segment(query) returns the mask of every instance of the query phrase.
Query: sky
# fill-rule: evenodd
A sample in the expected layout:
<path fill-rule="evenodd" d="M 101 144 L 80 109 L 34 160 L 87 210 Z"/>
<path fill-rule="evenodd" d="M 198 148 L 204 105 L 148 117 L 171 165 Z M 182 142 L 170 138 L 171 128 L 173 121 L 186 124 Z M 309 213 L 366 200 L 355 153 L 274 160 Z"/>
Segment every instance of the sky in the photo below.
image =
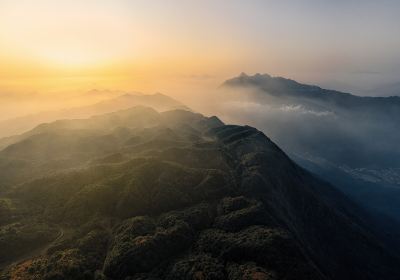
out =
<path fill-rule="evenodd" d="M 283 1 L 255 0 L 205 0 L 199 1 L 165 0 L 0 0 L 0 100 L 2 94 L 9 97 L 16 93 L 24 97 L 39 93 L 66 94 L 75 90 L 89 90 L 94 88 L 143 91 L 148 92 L 186 92 L 199 87 L 216 87 L 226 79 L 244 72 L 251 74 L 259 72 L 288 77 L 305 82 L 366 95 L 376 88 L 400 82 L 400 1 L 344 0 L 287 0 Z"/>

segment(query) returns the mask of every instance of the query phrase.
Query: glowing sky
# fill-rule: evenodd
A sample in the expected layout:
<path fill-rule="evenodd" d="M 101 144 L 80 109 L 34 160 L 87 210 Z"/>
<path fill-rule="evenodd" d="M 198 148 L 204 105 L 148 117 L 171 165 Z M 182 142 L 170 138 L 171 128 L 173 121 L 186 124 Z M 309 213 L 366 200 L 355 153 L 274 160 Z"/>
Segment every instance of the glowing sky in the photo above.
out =
<path fill-rule="evenodd" d="M 373 84 L 395 82 L 400 73 L 400 1 L 340 0 L 294 0 L 290 1 L 224 0 L 181 1 L 164 0 L 0 0 L 0 90 L 31 89 L 39 90 L 68 77 L 79 77 L 82 86 L 98 85 L 108 88 L 114 84 L 105 80 L 118 81 L 120 87 L 141 90 L 163 90 L 163 81 L 168 80 L 170 85 L 191 81 L 216 83 L 244 71 L 249 73 L 260 72 L 287 76 L 301 80 L 352 89 L 366 88 Z"/>

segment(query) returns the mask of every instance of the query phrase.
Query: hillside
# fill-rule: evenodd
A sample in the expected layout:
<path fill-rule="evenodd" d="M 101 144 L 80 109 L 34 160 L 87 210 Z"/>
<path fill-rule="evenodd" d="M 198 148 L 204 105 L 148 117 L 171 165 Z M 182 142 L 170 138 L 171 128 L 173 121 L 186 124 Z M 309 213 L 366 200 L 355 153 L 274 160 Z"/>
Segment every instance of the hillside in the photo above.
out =
<path fill-rule="evenodd" d="M 318 86 L 305 84 L 300 83 L 294 80 L 281 77 L 273 77 L 267 74 L 261 74 L 249 75 L 242 73 L 237 77 L 235 77 L 224 82 L 222 86 L 231 87 L 255 87 L 271 95 L 280 96 L 288 96 L 300 99 L 309 99 L 310 103 L 318 101 L 322 101 L 327 103 L 326 107 L 329 107 L 328 104 L 332 105 L 341 106 L 348 109 L 376 108 L 376 110 L 383 109 L 387 106 L 394 108 L 398 108 L 400 105 L 400 97 L 398 96 L 381 97 L 359 96 L 334 90 L 325 89 Z M 395 112 L 385 112 L 398 114 L 399 112 L 395 109 Z"/>
<path fill-rule="evenodd" d="M 331 186 L 315 178 L 294 163 L 263 133 L 249 126 L 225 125 L 216 117 L 207 117 L 187 111 L 177 110 L 160 113 L 150 108 L 136 107 L 131 109 L 80 120 L 65 120 L 39 126 L 0 152 L 0 158 L 3 168 L 0 178 L 7 178 L 2 187 L 0 206 L 4 215 L 0 217 L 0 260 L 4 279 L 399 279 L 398 258 L 388 252 L 376 233 L 368 229 L 368 215 Z"/>
<path fill-rule="evenodd" d="M 42 123 L 52 122 L 61 119 L 74 119 L 87 118 L 94 115 L 102 114 L 130 108 L 136 106 L 146 106 L 151 107 L 158 111 L 164 111 L 178 109 L 188 110 L 188 108 L 181 103 L 168 96 L 159 93 L 146 95 L 138 93 L 122 94 L 122 95 L 99 102 L 92 105 L 52 111 L 47 111 L 6 120 L 0 121 L 0 138 L 23 133 Z M 9 142 L 1 142 L 0 140 L 0 148 Z M 89 96 L 94 95 L 97 91 L 93 91 L 88 93 Z"/>
<path fill-rule="evenodd" d="M 249 75 L 243 74 L 225 82 L 221 88 L 219 113 L 225 119 L 233 122 L 253 125 L 266 133 L 294 159 L 300 164 L 330 182 L 374 212 L 382 213 L 400 222 L 400 151 L 397 146 L 400 141 L 400 97 L 363 97 L 300 83 L 290 79 L 263 74 Z"/>

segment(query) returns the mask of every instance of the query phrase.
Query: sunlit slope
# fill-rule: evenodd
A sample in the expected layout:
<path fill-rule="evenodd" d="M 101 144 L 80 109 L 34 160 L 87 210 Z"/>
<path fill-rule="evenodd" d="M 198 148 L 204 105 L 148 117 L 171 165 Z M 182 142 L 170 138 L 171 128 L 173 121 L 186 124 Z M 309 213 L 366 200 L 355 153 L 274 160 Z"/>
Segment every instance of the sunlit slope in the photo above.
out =
<path fill-rule="evenodd" d="M 62 110 L 46 111 L 7 120 L 0 121 L 0 138 L 23 133 L 42 123 L 52 122 L 61 119 L 74 119 L 87 118 L 95 115 L 107 113 L 130 108 L 136 106 L 147 106 L 161 112 L 169 110 L 180 109 L 189 110 L 187 107 L 178 101 L 168 96 L 159 93 L 147 95 L 136 93 L 125 94 L 96 103 L 92 105 L 71 108 L 67 108 Z M 92 94 L 95 95 L 95 91 L 94 90 L 81 98 L 90 100 Z M 8 141 L 0 141 L 0 150 L 3 143 Z"/>
<path fill-rule="evenodd" d="M 377 235 L 366 228 L 367 218 L 362 211 L 330 186 L 314 178 L 295 164 L 272 142 L 261 132 L 249 126 L 224 125 L 219 119 L 181 110 L 159 113 L 150 108 L 137 107 L 83 120 L 67 120 L 41 125 L 1 152 L 2 165 L 9 168 L 0 175 L 8 181 L 3 186 L 2 199 L 27 209 L 24 216 L 2 221 L 2 227 L 38 219 L 48 225 L 48 241 L 41 241 L 44 245 L 38 248 L 40 254 L 30 256 L 28 260 L 4 270 L 5 278 L 29 279 L 127 279 L 219 279 L 398 279 L 397 258 L 393 257 L 378 240 Z M 24 235 L 18 232 L 8 244 L 16 244 Z M 10 238 L 7 231 L 1 231 L 3 239 Z M 21 207 L 8 208 L 14 214 Z"/>

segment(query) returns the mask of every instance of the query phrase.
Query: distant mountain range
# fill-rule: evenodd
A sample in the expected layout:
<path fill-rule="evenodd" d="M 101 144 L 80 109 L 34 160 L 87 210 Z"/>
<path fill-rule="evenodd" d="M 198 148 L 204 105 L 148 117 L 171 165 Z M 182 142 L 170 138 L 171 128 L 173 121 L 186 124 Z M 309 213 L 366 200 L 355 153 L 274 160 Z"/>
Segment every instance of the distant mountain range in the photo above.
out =
<path fill-rule="evenodd" d="M 221 102 L 220 115 L 234 122 L 251 124 L 264 131 L 300 164 L 336 185 L 344 192 L 371 209 L 380 211 L 400 221 L 400 97 L 363 97 L 337 91 L 324 89 L 317 86 L 302 84 L 292 80 L 280 77 L 273 77 L 267 74 L 258 74 L 251 76 L 243 74 L 227 81 L 221 87 Z"/>
<path fill-rule="evenodd" d="M 80 120 L 61 120 L 41 125 L 21 135 L 0 152 L 0 175 L 1 181 L 0 204 L 0 222 L 0 265 L 3 279 L 214 279 L 218 280 L 261 279 L 375 279 L 400 279 L 398 249 L 393 245 L 388 247 L 385 233 L 377 231 L 370 216 L 335 188 L 315 177 L 296 164 L 262 132 L 249 126 L 226 125 L 216 117 L 207 117 L 185 110 L 160 111 L 140 106 Z"/>
<path fill-rule="evenodd" d="M 237 77 L 228 80 L 223 83 L 223 87 L 237 87 L 258 89 L 264 92 L 264 96 L 258 94 L 259 102 L 266 94 L 280 98 L 285 97 L 290 98 L 290 100 L 300 102 L 309 108 L 322 107 L 333 112 L 341 113 L 345 111 L 351 111 L 351 113 L 365 114 L 365 109 L 369 113 L 379 114 L 391 117 L 399 117 L 400 97 L 398 96 L 382 97 L 358 96 L 333 90 L 324 89 L 314 85 L 301 84 L 293 80 L 280 77 L 273 77 L 267 74 L 256 74 L 252 76 L 243 73 Z"/>
<path fill-rule="evenodd" d="M 159 111 L 163 111 L 175 109 L 184 109 L 188 110 L 188 108 L 176 100 L 165 95 L 159 93 L 148 95 L 137 93 L 131 94 L 124 94 L 92 105 L 54 111 L 48 111 L 7 120 L 0 121 L 0 138 L 22 133 L 27 131 L 42 123 L 49 122 L 61 119 L 71 119 L 86 118 L 93 115 L 106 113 L 129 108 L 135 106 L 149 106 Z M 104 91 L 93 90 L 88 93 L 88 95 L 95 95 L 104 94 Z"/>

